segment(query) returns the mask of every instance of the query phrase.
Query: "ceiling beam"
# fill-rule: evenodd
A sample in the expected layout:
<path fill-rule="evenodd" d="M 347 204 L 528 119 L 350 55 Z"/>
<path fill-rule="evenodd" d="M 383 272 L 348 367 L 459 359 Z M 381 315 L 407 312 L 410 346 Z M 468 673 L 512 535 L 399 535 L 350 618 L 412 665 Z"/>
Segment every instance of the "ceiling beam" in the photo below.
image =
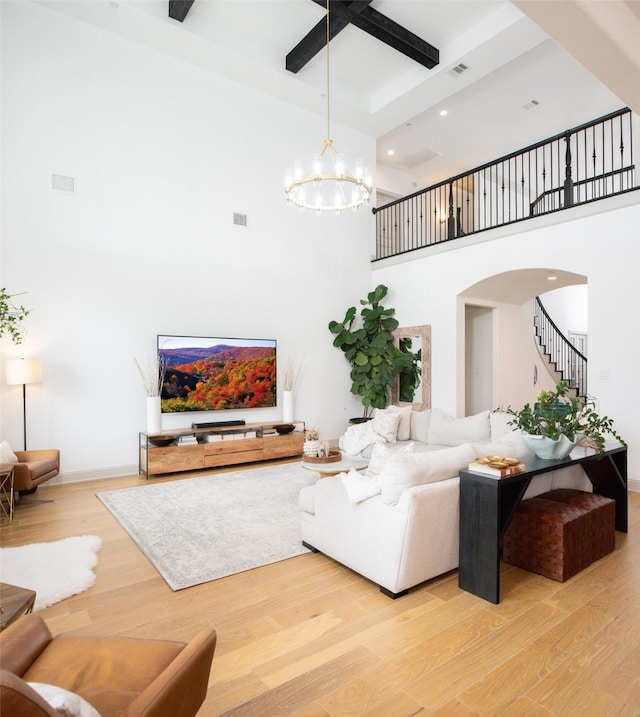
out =
<path fill-rule="evenodd" d="M 439 63 L 439 50 L 427 42 L 369 6 L 372 0 L 329 0 L 329 8 L 330 40 L 349 24 L 352 24 L 422 65 L 430 69 Z M 293 72 L 297 72 L 326 45 L 326 20 L 321 20 L 286 57 L 286 68 Z M 313 0 L 313 1 L 325 8 L 328 0 Z"/>
<path fill-rule="evenodd" d="M 296 73 L 300 70 L 321 50 L 327 45 L 326 16 L 315 25 L 311 31 L 287 54 L 285 65 L 287 70 Z M 347 16 L 337 16 L 333 14 L 334 3 L 330 4 L 329 32 L 330 41 L 351 22 Z M 373 0 L 355 0 L 350 6 L 355 6 L 355 12 L 362 12 Z M 319 4 L 326 8 L 326 0 L 320 0 Z"/>
<path fill-rule="evenodd" d="M 169 17 L 180 22 L 183 22 L 192 6 L 195 0 L 169 0 Z"/>

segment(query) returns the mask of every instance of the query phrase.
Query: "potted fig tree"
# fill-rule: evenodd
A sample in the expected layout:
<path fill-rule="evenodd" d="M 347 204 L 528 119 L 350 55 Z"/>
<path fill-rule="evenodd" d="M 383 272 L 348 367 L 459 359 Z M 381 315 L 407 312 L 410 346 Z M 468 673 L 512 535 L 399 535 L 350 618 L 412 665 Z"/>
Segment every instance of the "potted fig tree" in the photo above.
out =
<path fill-rule="evenodd" d="M 334 336 L 333 345 L 342 351 L 350 365 L 351 393 L 361 398 L 364 409 L 362 420 L 366 420 L 371 414 L 374 408 L 383 409 L 388 405 L 392 387 L 398 379 L 399 374 L 412 375 L 419 375 L 414 369 L 419 357 L 405 348 L 402 352 L 394 343 L 393 332 L 398 326 L 394 308 L 385 308 L 382 303 L 388 292 L 388 288 L 381 284 L 368 294 L 366 299 L 359 301 L 362 307 L 359 313 L 355 306 L 348 308 L 342 321 L 330 321 L 327 327 Z"/>

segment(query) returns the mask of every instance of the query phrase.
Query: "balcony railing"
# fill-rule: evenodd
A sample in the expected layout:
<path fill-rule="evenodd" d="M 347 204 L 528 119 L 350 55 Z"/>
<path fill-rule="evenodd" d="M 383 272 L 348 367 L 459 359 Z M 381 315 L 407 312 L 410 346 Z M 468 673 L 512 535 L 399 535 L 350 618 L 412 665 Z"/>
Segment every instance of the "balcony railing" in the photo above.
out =
<path fill-rule="evenodd" d="M 393 256 L 449 241 L 471 234 L 510 224 L 637 189 L 633 161 L 632 112 L 625 108 L 550 138 L 373 210 L 376 216 L 376 260 Z"/>

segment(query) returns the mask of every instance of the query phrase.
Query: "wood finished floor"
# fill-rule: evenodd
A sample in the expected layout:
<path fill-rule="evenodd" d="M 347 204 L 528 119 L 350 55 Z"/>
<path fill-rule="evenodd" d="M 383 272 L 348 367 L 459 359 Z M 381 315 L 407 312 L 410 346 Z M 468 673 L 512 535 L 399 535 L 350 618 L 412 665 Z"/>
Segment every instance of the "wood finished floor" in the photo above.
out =
<path fill-rule="evenodd" d="M 376 586 L 320 554 L 309 554 L 177 592 L 172 591 L 94 494 L 100 491 L 145 484 L 144 478 L 130 477 L 40 488 L 38 495 L 56 502 L 19 505 L 13 524 L 0 529 L 0 545 L 11 546 L 94 533 L 103 539 L 94 587 L 41 612 L 54 634 L 64 631 L 188 639 L 205 626 L 213 626 L 219 634 L 207 698 L 199 717 L 343 717 L 359 715 L 370 717 L 471 717 L 627 716 L 640 715 L 640 539 L 640 494 L 629 494 L 630 533 L 616 535 L 616 551 L 563 584 L 503 565 L 501 605 L 495 606 L 458 589 L 456 571 L 427 583 L 394 602 L 381 594 Z"/>

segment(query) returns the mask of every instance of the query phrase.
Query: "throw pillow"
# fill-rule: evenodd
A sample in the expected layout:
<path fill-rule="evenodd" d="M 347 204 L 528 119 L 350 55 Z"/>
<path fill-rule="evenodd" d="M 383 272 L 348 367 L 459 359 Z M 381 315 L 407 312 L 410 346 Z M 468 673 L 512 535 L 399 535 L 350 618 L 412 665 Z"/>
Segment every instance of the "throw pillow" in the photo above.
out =
<path fill-rule="evenodd" d="M 431 410 L 428 409 L 423 411 L 413 411 L 411 415 L 410 440 L 418 441 L 427 444 L 429 441 L 429 429 Z"/>
<path fill-rule="evenodd" d="M 377 408 L 375 414 L 376 416 L 385 411 L 392 414 L 398 414 L 400 418 L 397 431 L 397 441 L 405 441 L 410 439 L 411 420 L 412 408 L 410 405 L 401 407 L 399 406 L 391 405 L 382 411 Z"/>
<path fill-rule="evenodd" d="M 405 489 L 416 486 L 456 477 L 461 469 L 466 468 L 477 457 L 471 445 L 465 444 L 460 446 L 422 453 L 393 455 L 389 458 L 384 469 L 377 479 L 380 484 L 382 496 L 382 502 L 389 505 L 396 505 Z"/>
<path fill-rule="evenodd" d="M 429 428 L 429 445 L 458 446 L 465 443 L 478 443 L 490 441 L 489 411 L 484 411 L 475 415 L 463 418 L 455 418 L 439 409 L 432 409 Z"/>
<path fill-rule="evenodd" d="M 400 414 L 392 413 L 386 411 L 382 411 L 377 413 L 372 421 L 373 430 L 386 441 L 392 443 L 397 443 L 397 438 L 398 428 L 400 420 Z"/>
<path fill-rule="evenodd" d="M 485 457 L 491 455 L 497 455 L 521 459 L 522 461 L 530 460 L 534 455 L 518 431 L 511 434 L 504 435 L 500 438 L 487 443 L 473 444 L 473 447 L 476 453 L 476 457 Z"/>
<path fill-rule="evenodd" d="M 11 449 L 7 441 L 2 441 L 0 444 L 0 463 L 14 463 L 18 461 L 18 459 L 14 452 Z"/>
<path fill-rule="evenodd" d="M 352 468 L 348 473 L 341 473 L 340 477 L 351 503 L 356 504 L 376 495 L 380 494 L 380 487 L 374 477 L 365 475 Z"/>
<path fill-rule="evenodd" d="M 509 425 L 510 421 L 514 420 L 515 417 L 505 411 L 496 410 L 491 412 L 489 416 L 490 428 L 490 440 L 495 441 L 518 430 L 513 426 Z"/>
<path fill-rule="evenodd" d="M 49 684 L 34 682 L 26 683 L 39 694 L 45 701 L 61 715 L 65 717 L 100 717 L 100 714 L 88 702 L 78 695 L 62 688 Z"/>
<path fill-rule="evenodd" d="M 382 440 L 374 430 L 371 421 L 361 423 L 349 426 L 342 439 L 342 448 L 346 454 L 356 455 L 362 452 L 366 447 Z"/>
<path fill-rule="evenodd" d="M 414 443 L 409 443 L 401 447 L 393 448 L 384 443 L 376 443 L 374 446 L 370 460 L 369 459 L 368 471 L 376 475 L 382 472 L 387 461 L 390 456 L 405 453 L 412 453 L 414 449 Z"/>

